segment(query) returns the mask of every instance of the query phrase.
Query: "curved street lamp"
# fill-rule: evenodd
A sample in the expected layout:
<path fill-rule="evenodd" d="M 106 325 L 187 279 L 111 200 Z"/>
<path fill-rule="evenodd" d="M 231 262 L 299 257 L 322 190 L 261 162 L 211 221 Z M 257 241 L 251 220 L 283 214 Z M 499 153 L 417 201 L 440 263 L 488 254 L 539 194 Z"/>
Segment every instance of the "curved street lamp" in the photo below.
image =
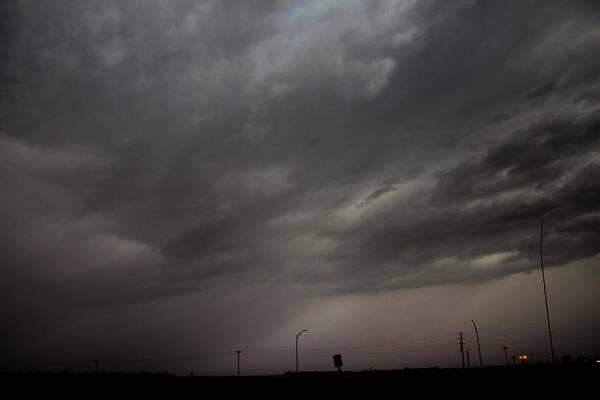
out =
<path fill-rule="evenodd" d="M 480 343 L 478 331 L 477 326 L 474 320 L 471 320 L 475 329 L 477 341 L 478 348 L 478 352 L 480 364 L 480 368 L 484 368 L 483 367 L 481 352 Z"/>
<path fill-rule="evenodd" d="M 298 359 L 298 340 L 302 333 L 307 332 L 309 331 L 305 329 L 303 329 L 297 334 L 296 335 L 296 370 L 297 374 L 299 372 Z"/>

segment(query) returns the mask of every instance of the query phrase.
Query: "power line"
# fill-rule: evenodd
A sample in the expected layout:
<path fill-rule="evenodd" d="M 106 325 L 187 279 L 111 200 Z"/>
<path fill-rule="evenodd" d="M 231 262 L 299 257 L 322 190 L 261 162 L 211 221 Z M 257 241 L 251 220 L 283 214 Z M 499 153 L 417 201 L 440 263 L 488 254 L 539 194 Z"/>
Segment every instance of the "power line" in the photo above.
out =
<path fill-rule="evenodd" d="M 305 354 L 328 355 L 333 351 L 342 351 L 354 354 L 390 354 L 413 353 L 452 350 L 455 345 L 455 334 L 443 334 L 439 335 L 400 341 L 377 342 L 306 348 L 300 351 Z M 44 359 L 10 362 L 6 365 L 36 366 L 40 367 L 87 365 L 93 370 L 98 371 L 100 365 L 104 365 L 103 369 L 106 370 L 106 364 L 165 362 L 177 362 L 198 360 L 236 355 L 237 350 L 201 353 L 187 355 L 139 358 L 126 358 L 104 359 L 95 358 L 83 359 Z M 481 337 L 486 339 L 482 346 L 486 348 L 508 343 L 512 345 L 527 345 L 543 343 L 545 340 L 532 338 L 538 334 L 533 330 L 543 328 L 545 326 L 530 326 L 515 328 L 492 329 L 481 332 Z M 554 337 L 559 339 L 576 337 L 587 338 L 600 337 L 600 326 L 596 326 L 600 321 L 600 319 L 555 323 Z M 245 350 L 243 352 L 258 355 L 262 354 L 267 355 L 280 353 L 285 354 L 296 350 L 283 348 L 281 349 L 256 349 Z M 473 336 L 463 334 L 461 339 L 464 347 L 466 337 L 469 341 L 477 339 Z"/>
<path fill-rule="evenodd" d="M 355 345 L 345 345 L 307 348 L 299 350 L 304 353 L 315 353 L 328 354 L 333 351 L 358 352 L 370 352 L 375 353 L 404 351 L 408 350 L 421 351 L 443 349 L 452 345 L 453 341 L 441 339 L 447 335 L 443 335 L 434 341 L 426 342 L 412 341 L 380 342 L 366 343 Z M 102 359 L 53 359 L 33 360 L 22 362 L 14 362 L 11 364 L 68 365 L 100 362 L 105 363 L 136 363 L 166 361 L 184 361 L 232 355 L 236 354 L 236 350 L 228 351 L 205 353 L 177 356 L 151 357 L 142 358 Z M 512 335 L 504 333 L 491 338 L 487 335 L 489 339 L 482 346 L 487 348 L 505 342 L 516 344 L 543 343 L 544 339 L 538 339 L 523 337 L 523 333 Z M 559 338 L 568 337 L 595 337 L 600 336 L 599 329 L 586 330 L 581 332 L 560 332 L 554 335 Z M 256 349 L 244 350 L 245 353 L 257 354 L 264 353 L 282 353 L 295 352 L 294 348 L 283 348 L 281 349 Z M 477 340 L 473 337 L 469 338 L 473 341 Z M 465 336 L 463 333 L 463 346 Z M 572 327 L 568 331 L 573 331 Z"/>

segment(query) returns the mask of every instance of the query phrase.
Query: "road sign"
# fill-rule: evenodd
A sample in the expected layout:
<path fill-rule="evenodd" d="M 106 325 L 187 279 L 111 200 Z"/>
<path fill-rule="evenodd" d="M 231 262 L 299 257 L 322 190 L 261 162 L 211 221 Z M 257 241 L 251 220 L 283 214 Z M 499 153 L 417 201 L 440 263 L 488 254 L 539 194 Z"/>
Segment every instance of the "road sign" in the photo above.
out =
<path fill-rule="evenodd" d="M 340 372 L 343 365 L 342 356 L 341 354 L 336 354 L 334 355 L 333 356 L 334 365 Z"/>

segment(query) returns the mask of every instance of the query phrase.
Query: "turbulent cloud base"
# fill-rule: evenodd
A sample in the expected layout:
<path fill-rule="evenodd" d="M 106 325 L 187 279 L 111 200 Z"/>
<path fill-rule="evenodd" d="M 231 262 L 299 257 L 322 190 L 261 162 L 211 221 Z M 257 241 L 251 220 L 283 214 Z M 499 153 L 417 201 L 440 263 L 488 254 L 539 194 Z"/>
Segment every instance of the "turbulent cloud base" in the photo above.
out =
<path fill-rule="evenodd" d="M 240 290 L 268 285 L 270 293 L 294 287 L 293 310 L 306 298 L 455 284 L 474 285 L 538 268 L 539 221 L 544 218 L 547 266 L 565 266 L 600 253 L 600 59 L 594 54 L 600 43 L 600 8 L 593 2 L 446 2 L 400 1 L 333 1 L 236 3 L 205 1 L 10 2 L 1 6 L 0 225 L 1 298 L 7 321 L 21 321 L 16 310 L 23 307 L 42 326 L 53 325 L 35 305 L 42 303 L 69 321 L 78 319 L 82 309 L 102 309 L 216 292 L 215 303 Z M 36 337 L 26 328 L 12 332 L 13 342 L 23 332 Z"/>

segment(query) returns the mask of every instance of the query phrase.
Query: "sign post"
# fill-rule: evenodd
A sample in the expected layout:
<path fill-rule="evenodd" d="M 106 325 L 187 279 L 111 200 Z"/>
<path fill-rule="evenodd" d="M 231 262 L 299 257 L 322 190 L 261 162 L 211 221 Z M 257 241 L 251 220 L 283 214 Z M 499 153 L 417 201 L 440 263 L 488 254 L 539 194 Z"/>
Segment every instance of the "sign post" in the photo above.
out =
<path fill-rule="evenodd" d="M 334 354 L 333 357 L 334 365 L 338 370 L 340 372 L 342 371 L 341 368 L 343 365 L 342 357 L 341 354 Z"/>

